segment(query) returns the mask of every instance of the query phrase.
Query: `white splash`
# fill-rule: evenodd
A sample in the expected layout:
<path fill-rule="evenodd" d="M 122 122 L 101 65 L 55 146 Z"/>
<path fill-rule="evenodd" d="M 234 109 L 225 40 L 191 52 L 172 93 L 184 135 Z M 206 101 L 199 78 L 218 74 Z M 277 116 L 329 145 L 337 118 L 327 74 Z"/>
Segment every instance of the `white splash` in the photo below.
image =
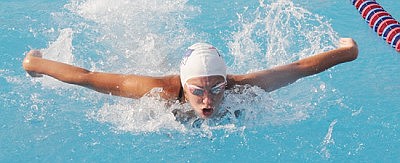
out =
<path fill-rule="evenodd" d="M 187 130 L 179 122 L 175 121 L 175 118 L 170 109 L 165 106 L 165 102 L 147 98 L 141 98 L 143 99 L 132 101 L 131 103 L 117 104 L 104 104 L 104 106 L 97 111 L 89 113 L 88 117 L 92 118 L 104 123 L 108 123 L 112 124 L 116 131 L 124 131 L 136 133 L 147 132 L 157 132 L 166 130 L 179 131 L 185 132 L 183 131 Z"/>
<path fill-rule="evenodd" d="M 106 59 L 105 69 L 109 71 L 118 71 L 124 73 L 130 73 L 152 75 L 163 75 L 167 72 L 172 70 L 173 74 L 177 72 L 176 67 L 179 63 L 182 46 L 194 40 L 195 35 L 185 27 L 185 20 L 198 13 L 198 9 L 187 4 L 187 0 L 141 0 L 137 1 L 117 0 L 89 0 L 85 1 L 79 0 L 73 0 L 66 7 L 73 12 L 86 19 L 89 28 L 97 34 L 95 39 L 96 43 L 106 47 L 108 51 L 98 51 L 99 55 L 112 55 Z M 108 65 L 119 65 L 117 67 Z"/>
<path fill-rule="evenodd" d="M 73 30 L 70 28 L 65 28 L 67 29 L 62 29 L 59 31 L 59 35 L 57 39 L 49 45 L 49 47 L 41 50 L 43 57 L 43 58 L 53 60 L 64 63 L 70 64 L 74 64 L 74 56 L 72 52 L 73 50 L 72 39 L 73 41 Z M 43 78 L 33 78 L 32 80 L 40 82 L 44 87 L 53 88 L 53 89 L 64 88 L 69 88 L 72 86 L 67 84 L 62 83 L 59 81 L 47 76 L 43 76 Z"/>
<path fill-rule="evenodd" d="M 329 126 L 328 131 L 322 143 L 322 148 L 320 152 L 322 153 L 325 158 L 330 158 L 330 153 L 328 147 L 330 144 L 334 144 L 335 143 L 333 138 L 332 137 L 333 129 L 336 123 L 337 123 L 337 119 L 335 119 L 335 120 L 331 122 Z"/>
<path fill-rule="evenodd" d="M 116 73 L 154 75 L 177 74 L 181 55 L 187 45 L 198 40 L 206 40 L 200 32 L 191 31 L 186 25 L 188 19 L 201 14 L 199 7 L 189 5 L 186 0 L 141 0 L 137 1 L 119 0 L 72 0 L 64 7 L 83 20 L 71 28 L 60 30 L 60 37 L 45 50 L 45 57 L 59 61 L 75 64 L 72 49 L 76 53 L 80 54 L 87 51 L 95 50 L 96 59 L 84 61 L 83 64 L 90 65 L 89 69 Z M 229 73 L 243 73 L 262 69 L 290 62 L 309 55 L 332 48 L 337 37 L 330 24 L 321 17 L 310 12 L 288 0 L 277 0 L 268 4 L 261 0 L 255 11 L 248 10 L 237 14 L 238 20 L 231 24 L 239 24 L 239 30 L 232 32 L 231 40 L 227 44 L 234 61 L 233 65 L 229 69 Z M 231 123 L 214 126 L 205 124 L 201 126 L 201 131 L 207 138 L 216 130 L 221 130 L 242 132 L 246 127 L 288 124 L 307 119 L 311 116 L 319 102 L 324 100 L 324 94 L 331 88 L 319 79 L 315 78 L 311 81 L 300 81 L 300 86 L 291 86 L 275 92 L 268 93 L 258 88 L 249 88 L 242 94 L 226 93 L 225 102 L 221 107 L 233 113 L 237 110 L 243 110 L 243 116 L 237 120 Z M 157 132 L 168 130 L 187 132 L 187 128 L 175 120 L 174 115 L 170 112 L 174 109 L 186 109 L 187 105 L 171 104 L 148 97 L 137 100 L 115 100 L 106 103 L 99 109 L 88 113 L 88 117 L 103 123 L 111 124 L 115 131 L 139 133 L 148 132 Z M 72 45 L 73 37 L 81 37 L 83 43 L 90 43 L 90 45 Z M 51 85 L 53 81 L 45 80 L 43 86 L 69 86 L 59 83 Z M 94 101 L 103 101 L 97 96 L 88 96 L 87 98 Z"/>
<path fill-rule="evenodd" d="M 54 60 L 65 63 L 70 64 L 72 64 L 74 60 L 74 57 L 72 53 L 73 47 L 72 43 L 73 37 L 73 30 L 70 28 L 65 28 L 67 29 L 62 29 L 59 31 L 59 35 L 57 39 L 49 45 L 49 47 L 40 51 L 43 53 L 43 57 L 47 59 Z"/>
<path fill-rule="evenodd" d="M 292 62 L 301 58 L 320 52 L 332 49 L 338 38 L 330 23 L 324 20 L 321 16 L 314 14 L 303 8 L 295 5 L 291 0 L 277 0 L 267 4 L 262 0 L 260 0 L 260 6 L 254 11 L 247 11 L 243 13 L 237 13 L 238 21 L 241 25 L 240 30 L 232 32 L 233 41 L 228 43 L 231 53 L 235 58 L 235 68 L 231 71 L 242 73 L 261 69 Z"/>

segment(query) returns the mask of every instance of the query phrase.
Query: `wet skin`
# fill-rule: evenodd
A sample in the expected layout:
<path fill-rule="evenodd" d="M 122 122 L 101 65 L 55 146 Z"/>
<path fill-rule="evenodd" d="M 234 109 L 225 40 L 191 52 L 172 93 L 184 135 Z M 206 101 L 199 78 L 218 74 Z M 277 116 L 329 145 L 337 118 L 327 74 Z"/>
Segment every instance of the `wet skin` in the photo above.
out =
<path fill-rule="evenodd" d="M 217 94 L 212 94 L 210 91 L 213 87 L 225 81 L 223 77 L 221 76 L 208 76 L 204 77 L 200 77 L 192 78 L 187 81 L 187 84 L 194 85 L 201 88 L 205 89 L 206 91 L 200 96 L 195 95 L 190 92 L 188 87 L 186 85 L 184 86 L 185 96 L 186 100 L 189 102 L 193 109 L 199 117 L 204 118 L 212 118 L 217 112 L 218 114 L 218 108 L 222 101 L 224 94 L 225 89 L 223 89 Z"/>

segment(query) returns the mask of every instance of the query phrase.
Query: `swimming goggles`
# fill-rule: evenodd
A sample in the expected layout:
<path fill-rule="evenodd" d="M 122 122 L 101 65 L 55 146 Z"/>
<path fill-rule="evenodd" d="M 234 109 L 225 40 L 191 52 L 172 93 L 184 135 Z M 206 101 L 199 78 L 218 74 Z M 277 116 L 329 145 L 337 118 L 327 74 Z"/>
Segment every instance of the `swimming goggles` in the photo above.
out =
<path fill-rule="evenodd" d="M 205 92 L 209 92 L 214 95 L 216 95 L 220 93 L 225 87 L 226 86 L 226 82 L 222 82 L 222 83 L 216 85 L 209 90 L 211 91 L 206 90 L 203 88 L 197 87 L 199 86 L 192 85 L 185 83 L 185 84 L 190 92 L 194 95 L 199 96 L 203 96 Z"/>

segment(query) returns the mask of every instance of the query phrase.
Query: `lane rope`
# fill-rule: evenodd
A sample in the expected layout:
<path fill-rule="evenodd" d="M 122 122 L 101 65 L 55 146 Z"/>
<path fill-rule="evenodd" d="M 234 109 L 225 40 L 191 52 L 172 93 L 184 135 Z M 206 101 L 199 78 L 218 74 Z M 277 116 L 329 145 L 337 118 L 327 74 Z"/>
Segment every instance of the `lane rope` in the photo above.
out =
<path fill-rule="evenodd" d="M 386 11 L 385 11 L 383 7 L 374 0 L 352 0 L 352 3 L 356 8 L 362 17 L 371 28 L 384 40 L 392 47 L 395 48 L 396 51 L 400 52 L 400 23 L 394 18 Z"/>

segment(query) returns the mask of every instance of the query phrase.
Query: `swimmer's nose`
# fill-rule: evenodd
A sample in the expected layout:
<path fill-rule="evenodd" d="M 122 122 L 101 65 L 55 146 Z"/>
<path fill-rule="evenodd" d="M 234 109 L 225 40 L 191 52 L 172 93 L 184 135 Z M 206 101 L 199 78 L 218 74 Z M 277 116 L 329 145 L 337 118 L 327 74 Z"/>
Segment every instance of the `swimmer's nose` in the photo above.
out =
<path fill-rule="evenodd" d="M 211 94 L 209 92 L 205 92 L 203 96 L 203 103 L 207 105 L 208 106 L 212 106 L 213 102 L 213 100 Z"/>

